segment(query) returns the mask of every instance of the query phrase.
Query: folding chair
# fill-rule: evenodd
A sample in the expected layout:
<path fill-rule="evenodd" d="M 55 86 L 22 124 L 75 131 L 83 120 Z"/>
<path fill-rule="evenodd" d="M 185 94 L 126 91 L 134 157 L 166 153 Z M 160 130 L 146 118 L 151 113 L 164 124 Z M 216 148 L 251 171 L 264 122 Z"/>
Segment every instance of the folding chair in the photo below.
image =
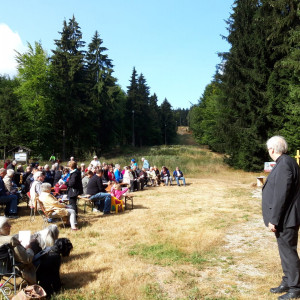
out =
<path fill-rule="evenodd" d="M 17 273 L 14 256 L 14 252 L 11 245 L 9 244 L 5 244 L 0 247 L 0 290 L 3 295 L 5 299 L 9 300 L 9 296 L 13 293 L 16 294 L 17 287 L 16 280 L 17 277 L 21 277 L 19 273 Z"/>
<path fill-rule="evenodd" d="M 44 228 L 46 228 L 49 223 L 53 223 L 49 221 L 52 219 L 57 219 L 62 222 L 64 229 L 65 227 L 65 226 L 64 222 L 63 217 L 50 213 L 47 213 L 43 204 L 39 199 L 40 198 L 36 198 L 38 205 L 38 206 L 37 210 L 40 215 L 42 218 L 44 222 Z"/>

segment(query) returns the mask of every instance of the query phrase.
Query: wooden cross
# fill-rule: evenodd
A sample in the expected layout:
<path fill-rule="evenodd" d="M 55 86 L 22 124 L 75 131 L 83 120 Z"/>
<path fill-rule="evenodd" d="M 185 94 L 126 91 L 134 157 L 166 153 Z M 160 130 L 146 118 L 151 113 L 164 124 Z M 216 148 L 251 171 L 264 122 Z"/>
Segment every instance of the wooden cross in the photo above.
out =
<path fill-rule="evenodd" d="M 297 153 L 295 157 L 297 161 L 297 164 L 300 165 L 300 154 L 298 149 L 297 152 Z"/>

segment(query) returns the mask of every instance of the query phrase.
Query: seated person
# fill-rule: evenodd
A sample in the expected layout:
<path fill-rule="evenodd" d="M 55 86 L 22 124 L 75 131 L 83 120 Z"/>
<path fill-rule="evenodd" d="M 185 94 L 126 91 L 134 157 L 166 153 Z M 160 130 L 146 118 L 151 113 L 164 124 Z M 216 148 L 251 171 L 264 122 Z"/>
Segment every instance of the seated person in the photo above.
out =
<path fill-rule="evenodd" d="M 114 182 L 116 181 L 114 171 L 113 173 L 113 168 L 111 165 L 109 168 L 108 175 L 109 181 Z"/>
<path fill-rule="evenodd" d="M 76 224 L 77 226 L 76 214 L 74 209 L 73 209 L 69 206 L 59 202 L 51 193 L 50 195 L 51 189 L 51 184 L 47 183 L 43 183 L 41 186 L 41 193 L 38 199 L 42 202 L 47 213 L 51 214 L 53 217 L 57 216 L 64 217 L 69 216 L 70 223 L 72 231 L 73 230 L 78 230 Z"/>
<path fill-rule="evenodd" d="M 159 186 L 161 182 L 161 177 L 159 169 L 158 170 L 157 166 L 154 166 L 153 168 L 157 177 L 157 182 Z"/>
<path fill-rule="evenodd" d="M 53 186 L 54 179 L 54 175 L 53 171 L 52 173 L 48 164 L 47 163 L 44 167 L 45 177 L 44 182 L 52 184 L 50 185 Z"/>
<path fill-rule="evenodd" d="M 124 194 L 128 192 L 128 188 L 124 188 L 122 191 L 122 187 L 121 184 L 114 184 L 111 190 L 111 196 L 115 197 L 117 200 L 121 200 L 121 199 Z M 116 205 L 117 204 L 121 203 L 121 201 L 116 201 Z"/>
<path fill-rule="evenodd" d="M 45 177 L 43 173 L 39 171 L 36 171 L 33 176 L 34 180 L 31 186 L 30 191 L 30 200 L 29 205 L 30 207 L 34 207 L 36 203 L 35 200 L 35 198 L 39 196 L 41 193 L 41 186 L 44 180 L 44 176 Z"/>
<path fill-rule="evenodd" d="M 109 178 L 108 174 L 109 170 L 109 167 L 106 163 L 103 167 L 103 181 L 104 183 L 108 183 L 110 181 Z"/>
<path fill-rule="evenodd" d="M 55 169 L 54 177 L 53 186 L 55 186 L 61 178 L 62 178 L 63 174 L 64 167 L 61 165 L 60 164 L 56 170 Z"/>
<path fill-rule="evenodd" d="M 33 251 L 29 248 L 25 249 L 17 238 L 10 235 L 11 226 L 8 219 L 4 216 L 0 216 L 0 245 L 8 243 L 13 247 L 15 258 L 16 263 L 17 261 L 17 267 L 21 272 L 24 279 L 30 284 L 36 284 L 36 275 L 35 268 L 32 263 L 32 260 L 34 255 Z"/>
<path fill-rule="evenodd" d="M 158 186 L 158 178 L 153 167 L 150 167 L 150 169 L 148 173 L 148 176 L 152 186 Z"/>
<path fill-rule="evenodd" d="M 123 177 L 123 183 L 127 184 L 130 188 L 130 191 L 134 192 L 133 191 L 133 184 L 134 180 L 133 175 L 131 171 L 131 167 L 126 165 L 125 170 Z"/>
<path fill-rule="evenodd" d="M 5 215 L 10 218 L 18 218 L 17 212 L 18 198 L 16 195 L 10 194 L 9 190 L 8 192 L 3 181 L 4 176 L 5 178 L 6 173 L 6 169 L 2 168 L 0 170 L 0 203 L 4 204 L 6 205 L 5 210 Z"/>
<path fill-rule="evenodd" d="M 87 194 L 90 195 L 90 200 L 94 201 L 98 211 L 103 211 L 105 215 L 106 214 L 110 214 L 111 204 L 111 195 L 108 193 L 106 191 L 102 181 L 103 170 L 102 169 L 98 169 L 95 175 L 92 176 L 89 181 L 87 187 Z"/>
<path fill-rule="evenodd" d="M 164 166 L 163 165 L 161 172 L 161 180 L 165 182 L 164 183 L 167 187 L 168 185 L 169 181 L 170 183 L 170 187 L 172 184 L 172 178 L 171 178 L 169 170 Z"/>
<path fill-rule="evenodd" d="M 17 191 L 17 187 L 12 180 L 13 176 L 14 178 L 14 173 L 15 173 L 12 169 L 8 169 L 5 176 L 4 175 L 3 181 L 6 188 L 11 194 L 15 194 Z"/>
<path fill-rule="evenodd" d="M 145 168 L 142 168 L 138 174 L 138 178 L 140 183 L 140 187 L 142 191 L 147 182 L 147 174 Z"/>
<path fill-rule="evenodd" d="M 117 183 L 121 183 L 123 179 L 123 176 L 121 172 L 121 168 L 119 164 L 116 164 L 115 167 L 114 176 L 115 174 L 115 180 Z"/>
<path fill-rule="evenodd" d="M 24 181 L 23 176 L 25 174 L 22 165 L 19 165 L 18 164 L 17 169 L 15 173 L 13 178 L 13 182 L 15 183 L 17 187 L 21 187 L 21 183 L 22 185 Z"/>
<path fill-rule="evenodd" d="M 87 194 L 87 186 L 89 181 L 92 176 L 93 178 L 94 173 L 92 171 L 88 171 L 84 174 L 86 175 L 82 178 L 83 194 Z"/>
<path fill-rule="evenodd" d="M 180 186 L 179 180 L 182 180 L 184 186 L 186 186 L 185 179 L 182 172 L 179 168 L 180 167 L 176 167 L 176 169 L 173 173 L 173 176 L 176 180 L 178 186 Z"/>
<path fill-rule="evenodd" d="M 56 193 L 61 193 L 59 192 L 63 189 L 67 189 L 67 183 L 69 179 L 70 175 L 69 170 L 68 168 L 64 168 L 63 173 L 63 175 L 62 175 L 60 180 L 56 184 L 54 189 Z"/>

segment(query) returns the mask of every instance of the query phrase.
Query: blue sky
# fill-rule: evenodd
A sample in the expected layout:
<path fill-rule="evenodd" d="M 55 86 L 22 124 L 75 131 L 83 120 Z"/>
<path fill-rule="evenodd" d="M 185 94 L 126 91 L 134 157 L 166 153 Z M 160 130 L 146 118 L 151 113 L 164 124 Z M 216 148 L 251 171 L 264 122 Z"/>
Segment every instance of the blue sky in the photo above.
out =
<path fill-rule="evenodd" d="M 59 39 L 64 19 L 69 20 L 74 14 L 83 34 L 83 40 L 88 44 L 97 29 L 104 45 L 108 49 L 107 53 L 114 63 L 114 74 L 122 88 L 126 91 L 134 66 L 139 74 L 143 73 L 150 88 L 151 94 L 156 93 L 160 104 L 166 97 L 174 108 L 189 108 L 191 103 L 196 103 L 203 92 L 206 85 L 210 83 L 215 72 L 216 65 L 220 62 L 217 52 L 229 51 L 229 44 L 220 37 L 227 34 L 225 21 L 230 15 L 233 0 L 111 0 L 107 1 L 99 0 L 53 0 L 49 1 L 43 0 L 0 0 L 0 74 L 6 73 L 12 75 L 16 74 L 15 67 L 8 57 L 13 57 L 13 47 L 22 52 L 26 51 L 27 42 L 32 44 L 36 41 L 41 41 L 43 47 L 50 55 L 54 45 L 54 39 Z"/>

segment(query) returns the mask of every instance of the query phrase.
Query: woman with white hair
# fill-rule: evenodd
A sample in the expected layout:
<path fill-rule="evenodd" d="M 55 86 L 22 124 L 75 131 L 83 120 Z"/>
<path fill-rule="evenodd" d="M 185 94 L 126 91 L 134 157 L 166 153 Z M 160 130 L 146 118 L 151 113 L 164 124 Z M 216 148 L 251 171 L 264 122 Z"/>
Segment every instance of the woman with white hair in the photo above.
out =
<path fill-rule="evenodd" d="M 50 195 L 51 189 L 51 184 L 47 183 L 43 183 L 41 186 L 41 193 L 38 199 L 42 202 L 47 213 L 51 214 L 53 216 L 57 216 L 64 217 L 69 216 L 70 223 L 72 231 L 73 230 L 78 230 L 77 226 L 76 213 L 74 209 L 73 209 L 69 206 L 59 202 L 51 193 Z"/>
<path fill-rule="evenodd" d="M 41 194 L 41 186 L 43 182 L 45 177 L 44 174 L 40 171 L 38 171 L 33 174 L 34 180 L 31 186 L 30 191 L 30 201 L 29 205 L 30 207 L 34 207 L 35 203 L 35 198 Z"/>
<path fill-rule="evenodd" d="M 11 226 L 8 219 L 4 216 L 0 216 L 0 245 L 8 243 L 12 246 L 17 264 L 17 266 L 20 270 L 24 279 L 30 284 L 36 283 L 36 275 L 35 268 L 32 263 L 32 260 L 34 256 L 34 252 L 29 248 L 24 248 L 16 237 L 10 235 Z"/>
<path fill-rule="evenodd" d="M 11 193 L 15 193 L 16 192 L 16 188 L 13 183 L 12 179 L 14 175 L 14 170 L 10 169 L 8 169 L 4 178 L 3 177 L 3 181 L 7 190 Z"/>

